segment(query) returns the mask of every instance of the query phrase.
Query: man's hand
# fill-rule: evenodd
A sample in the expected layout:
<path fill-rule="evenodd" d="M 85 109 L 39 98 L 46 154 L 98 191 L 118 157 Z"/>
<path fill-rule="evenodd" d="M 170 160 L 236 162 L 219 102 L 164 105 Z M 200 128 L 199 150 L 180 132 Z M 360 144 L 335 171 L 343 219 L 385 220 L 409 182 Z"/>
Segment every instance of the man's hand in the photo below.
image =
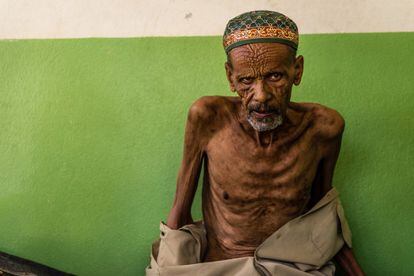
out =
<path fill-rule="evenodd" d="M 334 258 L 337 262 L 343 269 L 346 273 L 347 275 L 354 276 L 364 276 L 365 274 L 362 270 L 362 269 L 357 262 L 354 256 L 351 248 L 350 248 L 346 245 L 344 245 Z"/>

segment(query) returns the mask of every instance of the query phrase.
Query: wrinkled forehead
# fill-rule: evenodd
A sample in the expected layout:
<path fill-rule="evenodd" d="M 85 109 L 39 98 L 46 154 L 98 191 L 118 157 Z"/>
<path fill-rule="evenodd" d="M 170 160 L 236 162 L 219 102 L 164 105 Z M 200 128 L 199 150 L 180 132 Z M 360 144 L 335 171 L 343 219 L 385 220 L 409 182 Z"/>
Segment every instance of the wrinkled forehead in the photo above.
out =
<path fill-rule="evenodd" d="M 279 66 L 283 65 L 287 66 L 291 64 L 295 55 L 295 51 L 293 49 L 286 45 L 278 43 L 251 43 L 253 44 L 248 44 L 232 49 L 229 53 L 229 60 L 233 67 L 254 67 L 267 65 L 270 66 Z"/>

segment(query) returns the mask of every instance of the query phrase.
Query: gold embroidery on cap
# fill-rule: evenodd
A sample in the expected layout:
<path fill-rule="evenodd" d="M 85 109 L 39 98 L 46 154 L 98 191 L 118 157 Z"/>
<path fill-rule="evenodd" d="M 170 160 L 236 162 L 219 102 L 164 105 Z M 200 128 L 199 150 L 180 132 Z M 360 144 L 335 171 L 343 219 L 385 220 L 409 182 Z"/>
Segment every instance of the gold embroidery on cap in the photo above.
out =
<path fill-rule="evenodd" d="M 237 30 L 230 34 L 226 36 L 223 43 L 225 48 L 232 44 L 236 42 L 250 39 L 261 38 L 276 38 L 285 39 L 293 42 L 298 45 L 298 34 L 288 29 L 283 29 L 277 28 L 270 26 L 265 26 L 263 27 L 253 28 L 251 29 Z"/>

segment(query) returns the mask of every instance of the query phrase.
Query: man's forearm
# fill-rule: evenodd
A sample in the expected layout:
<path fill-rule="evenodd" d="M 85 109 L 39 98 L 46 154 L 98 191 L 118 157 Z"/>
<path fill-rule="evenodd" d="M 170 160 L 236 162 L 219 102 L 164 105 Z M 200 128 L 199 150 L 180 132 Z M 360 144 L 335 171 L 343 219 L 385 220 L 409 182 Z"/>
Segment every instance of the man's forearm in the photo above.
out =
<path fill-rule="evenodd" d="M 174 205 L 169 214 L 166 223 L 169 228 L 173 229 L 177 229 L 187 224 L 193 223 L 193 220 L 191 214 L 191 210 L 187 210 L 190 208 L 180 208 L 181 206 Z"/>
<path fill-rule="evenodd" d="M 334 259 L 343 269 L 346 273 L 348 275 L 352 275 L 358 276 L 365 275 L 361 268 L 356 260 L 351 248 L 350 248 L 346 245 L 344 245 L 340 251 L 337 254 Z"/>

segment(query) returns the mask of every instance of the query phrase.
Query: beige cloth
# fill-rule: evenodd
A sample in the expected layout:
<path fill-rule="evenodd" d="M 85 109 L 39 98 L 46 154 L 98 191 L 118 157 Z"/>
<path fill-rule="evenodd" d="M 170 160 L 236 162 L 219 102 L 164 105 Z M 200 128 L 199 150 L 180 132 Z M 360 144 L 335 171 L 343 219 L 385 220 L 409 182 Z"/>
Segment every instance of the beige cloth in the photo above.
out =
<path fill-rule="evenodd" d="M 334 187 L 308 212 L 288 222 L 265 240 L 256 250 L 253 257 L 246 257 L 210 262 L 200 262 L 206 247 L 206 233 L 203 225 L 189 224 L 177 230 L 173 230 L 161 222 L 160 228 L 161 234 L 159 244 L 158 257 L 154 258 L 154 249 L 150 264 L 146 269 L 146 276 L 161 275 L 173 276 L 178 275 L 188 276 L 199 275 L 213 276 L 224 275 L 228 276 L 241 275 L 251 276 L 258 275 L 305 276 L 310 275 L 334 275 L 335 267 L 331 260 L 345 243 L 351 248 L 351 233 L 344 214 L 336 189 Z"/>

